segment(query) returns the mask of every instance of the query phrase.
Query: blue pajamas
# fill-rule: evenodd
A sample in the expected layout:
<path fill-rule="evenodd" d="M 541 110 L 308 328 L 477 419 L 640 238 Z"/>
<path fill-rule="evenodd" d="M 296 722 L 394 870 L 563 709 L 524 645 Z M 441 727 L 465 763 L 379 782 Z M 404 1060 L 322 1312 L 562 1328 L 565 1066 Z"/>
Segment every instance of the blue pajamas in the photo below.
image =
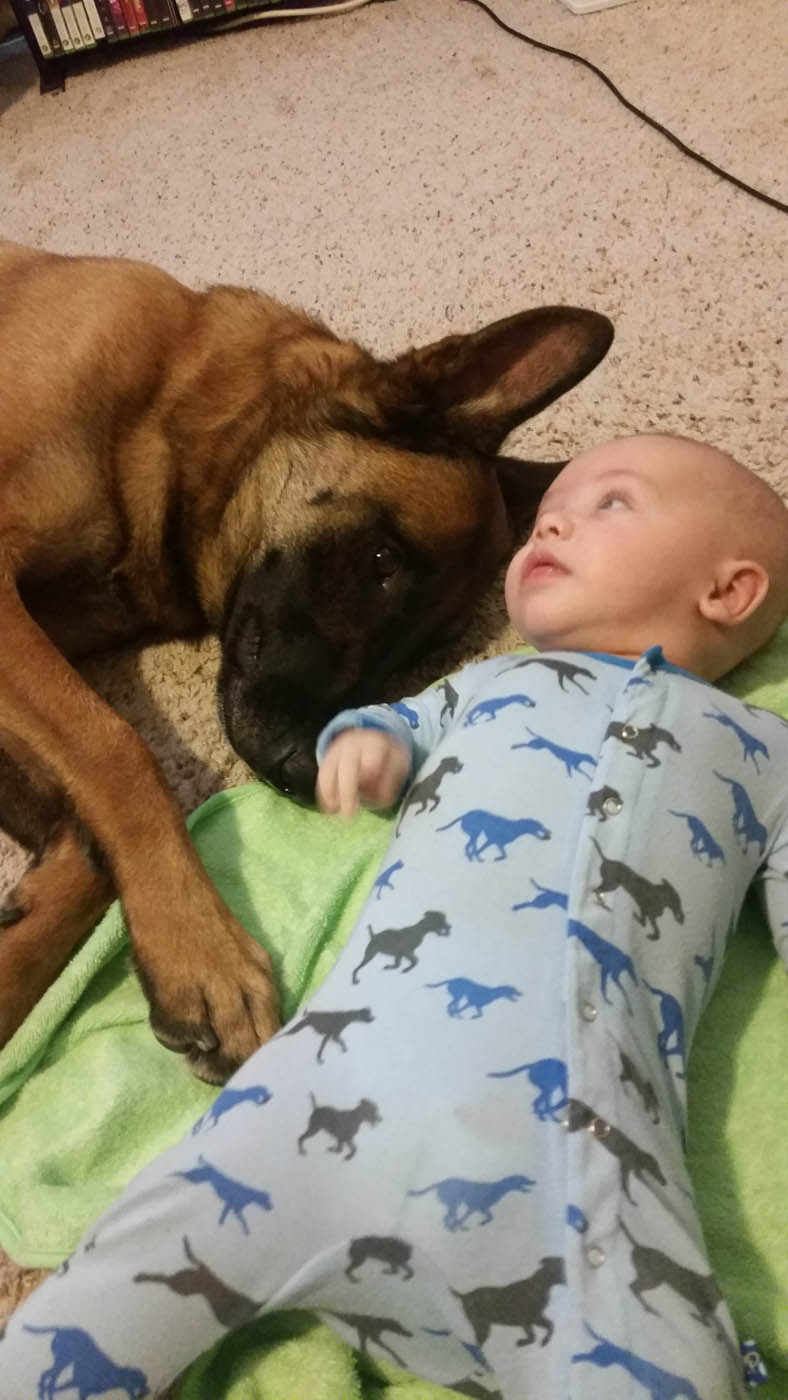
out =
<path fill-rule="evenodd" d="M 70 1385 L 79 1395 L 152 1395 L 226 1331 L 275 1308 L 314 1308 L 350 1342 L 458 1390 L 513 1400 L 729 1400 L 746 1394 L 734 1330 L 708 1263 L 684 1159 L 686 1054 L 746 891 L 757 878 L 778 948 L 785 956 L 788 919 L 788 726 L 667 665 L 655 646 L 634 664 L 591 654 L 511 655 L 474 665 L 415 699 L 337 717 L 320 744 L 350 722 L 388 728 L 412 747 L 413 773 L 383 867 L 347 946 L 318 993 L 290 1024 L 247 1062 L 184 1141 L 144 1170 L 58 1272 L 12 1317 L 0 1347 L 0 1400 L 47 1399 Z"/>

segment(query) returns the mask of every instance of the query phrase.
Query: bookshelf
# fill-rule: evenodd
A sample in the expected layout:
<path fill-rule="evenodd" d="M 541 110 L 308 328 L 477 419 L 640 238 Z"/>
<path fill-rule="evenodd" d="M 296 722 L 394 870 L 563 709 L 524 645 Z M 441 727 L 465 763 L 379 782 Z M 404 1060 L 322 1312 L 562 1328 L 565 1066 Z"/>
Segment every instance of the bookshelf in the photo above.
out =
<path fill-rule="evenodd" d="M 341 14 L 381 0 L 10 0 L 17 22 L 38 67 L 41 93 L 63 91 L 68 75 L 189 40 L 206 37 L 269 20 L 303 19 Z"/>

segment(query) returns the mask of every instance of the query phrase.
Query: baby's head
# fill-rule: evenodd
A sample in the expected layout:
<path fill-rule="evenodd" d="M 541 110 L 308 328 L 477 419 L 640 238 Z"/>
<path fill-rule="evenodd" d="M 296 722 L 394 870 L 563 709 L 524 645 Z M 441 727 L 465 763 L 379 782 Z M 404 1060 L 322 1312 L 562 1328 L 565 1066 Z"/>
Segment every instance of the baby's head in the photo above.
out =
<path fill-rule="evenodd" d="M 687 438 L 650 434 L 613 440 L 576 457 L 562 471 L 544 496 L 532 533 L 510 564 L 504 589 L 509 617 L 522 636 L 541 650 L 589 650 L 634 657 L 659 642 L 668 660 L 712 681 L 767 642 L 788 612 L 788 509 L 768 484 L 723 452 Z"/>

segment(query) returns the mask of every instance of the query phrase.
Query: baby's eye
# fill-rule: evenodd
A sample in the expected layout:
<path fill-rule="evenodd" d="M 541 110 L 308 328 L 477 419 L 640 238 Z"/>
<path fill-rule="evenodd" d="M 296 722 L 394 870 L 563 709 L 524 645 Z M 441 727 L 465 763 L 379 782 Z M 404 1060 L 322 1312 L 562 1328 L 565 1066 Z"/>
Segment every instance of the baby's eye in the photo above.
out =
<path fill-rule="evenodd" d="M 627 497 L 619 492 L 610 491 L 605 494 L 598 503 L 598 509 L 612 509 L 621 507 L 625 508 L 629 506 L 629 501 Z"/>

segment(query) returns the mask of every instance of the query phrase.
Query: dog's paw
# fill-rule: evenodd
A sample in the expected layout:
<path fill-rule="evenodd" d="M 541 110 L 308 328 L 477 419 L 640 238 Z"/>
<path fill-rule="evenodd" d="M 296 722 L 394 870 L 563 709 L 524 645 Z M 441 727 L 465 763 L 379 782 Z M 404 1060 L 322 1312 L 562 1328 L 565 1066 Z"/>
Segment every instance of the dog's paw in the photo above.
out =
<path fill-rule="evenodd" d="M 156 1038 L 168 1049 L 185 1055 L 190 1069 L 199 1078 L 218 1084 L 225 1082 L 245 1060 L 280 1028 L 279 1001 L 268 954 L 244 930 L 228 939 L 226 926 L 223 937 L 211 942 L 209 958 L 202 960 L 194 948 L 188 965 L 178 969 L 171 960 L 155 969 L 136 961 L 141 981 L 151 1006 L 150 1023 Z"/>

